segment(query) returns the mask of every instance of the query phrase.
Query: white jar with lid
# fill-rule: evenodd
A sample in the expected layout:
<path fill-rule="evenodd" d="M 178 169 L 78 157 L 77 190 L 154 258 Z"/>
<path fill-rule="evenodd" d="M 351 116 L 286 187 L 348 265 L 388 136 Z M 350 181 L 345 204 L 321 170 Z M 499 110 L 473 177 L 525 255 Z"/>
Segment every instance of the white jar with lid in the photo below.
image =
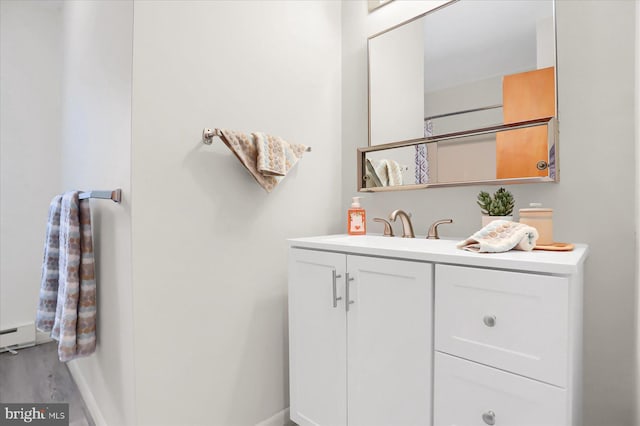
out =
<path fill-rule="evenodd" d="M 530 208 L 519 209 L 519 222 L 534 227 L 539 232 L 539 237 L 537 241 L 537 245 L 549 245 L 553 244 L 553 209 L 549 208 L 542 208 L 542 204 L 538 203 L 530 203 Z"/>

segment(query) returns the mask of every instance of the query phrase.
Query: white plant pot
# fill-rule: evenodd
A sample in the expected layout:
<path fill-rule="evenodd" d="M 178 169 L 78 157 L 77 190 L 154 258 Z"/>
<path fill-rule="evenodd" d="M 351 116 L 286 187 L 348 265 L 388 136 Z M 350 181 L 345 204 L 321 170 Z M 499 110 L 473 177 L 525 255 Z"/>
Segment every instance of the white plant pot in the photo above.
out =
<path fill-rule="evenodd" d="M 502 220 L 513 221 L 513 216 L 495 216 L 483 215 L 482 218 L 482 227 L 484 227 L 490 223 L 496 220 Z"/>

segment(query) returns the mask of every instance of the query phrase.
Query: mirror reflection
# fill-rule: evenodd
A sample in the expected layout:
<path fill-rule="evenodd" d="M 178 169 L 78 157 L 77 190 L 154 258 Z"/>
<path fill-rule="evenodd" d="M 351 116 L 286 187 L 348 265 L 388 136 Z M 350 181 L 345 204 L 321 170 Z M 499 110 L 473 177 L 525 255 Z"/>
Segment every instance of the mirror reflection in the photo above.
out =
<path fill-rule="evenodd" d="M 377 189 L 403 188 L 488 182 L 553 181 L 558 180 L 555 130 L 557 113 L 554 0 L 484 1 L 457 0 L 369 39 L 369 147 L 361 166 L 362 188 Z M 537 125 L 520 125 L 541 119 Z"/>
<path fill-rule="evenodd" d="M 555 86 L 555 31 L 552 0 L 526 0 L 512 1 L 494 0 L 476 1 L 460 0 L 369 39 L 369 72 L 370 126 L 369 145 L 376 145 L 445 134 L 506 123 L 556 115 Z M 539 84 L 526 81 L 527 72 L 545 69 L 548 80 L 539 87 L 535 86 L 530 98 L 526 100 L 518 90 L 519 84 Z M 538 96 L 546 97 L 545 111 L 521 111 L 519 116 L 513 116 L 514 100 L 519 97 L 521 104 L 537 100 Z"/>
<path fill-rule="evenodd" d="M 529 182 L 547 182 L 556 180 L 557 176 L 556 146 L 557 130 L 555 118 L 533 120 L 528 122 L 431 138 L 425 141 L 399 143 L 359 149 L 360 163 L 360 191 L 376 191 L 478 183 L 499 180 L 504 183 Z M 524 150 L 518 147 L 518 142 L 534 139 L 538 142 L 538 149 L 530 149 Z"/>

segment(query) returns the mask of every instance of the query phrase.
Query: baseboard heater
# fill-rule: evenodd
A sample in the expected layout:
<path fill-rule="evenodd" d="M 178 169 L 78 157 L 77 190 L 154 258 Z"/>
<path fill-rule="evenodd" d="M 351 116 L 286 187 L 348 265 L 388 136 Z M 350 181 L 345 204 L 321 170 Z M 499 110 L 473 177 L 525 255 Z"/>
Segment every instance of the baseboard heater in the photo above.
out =
<path fill-rule="evenodd" d="M 34 322 L 27 324 L 16 327 L 0 330 L 0 353 L 7 351 L 11 351 L 36 345 L 36 331 Z"/>

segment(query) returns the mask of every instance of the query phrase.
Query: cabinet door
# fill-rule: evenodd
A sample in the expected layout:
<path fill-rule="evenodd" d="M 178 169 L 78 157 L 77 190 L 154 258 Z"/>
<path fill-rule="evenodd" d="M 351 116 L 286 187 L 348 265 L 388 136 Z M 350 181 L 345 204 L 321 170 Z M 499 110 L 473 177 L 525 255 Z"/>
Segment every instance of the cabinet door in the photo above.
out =
<path fill-rule="evenodd" d="M 357 256 L 347 256 L 349 279 L 349 299 L 354 303 L 349 305 L 347 317 L 348 331 L 348 426 L 390 426 L 431 425 L 432 363 L 432 265 L 424 263 Z"/>
<path fill-rule="evenodd" d="M 342 254 L 296 249 L 291 249 L 289 253 L 289 333 L 290 355 L 290 418 L 300 425 L 316 425 L 337 426 L 346 425 L 346 318 L 344 304 L 344 284 L 346 256 Z M 336 279 L 335 297 L 343 297 L 334 304 L 334 273 L 341 277 Z"/>

